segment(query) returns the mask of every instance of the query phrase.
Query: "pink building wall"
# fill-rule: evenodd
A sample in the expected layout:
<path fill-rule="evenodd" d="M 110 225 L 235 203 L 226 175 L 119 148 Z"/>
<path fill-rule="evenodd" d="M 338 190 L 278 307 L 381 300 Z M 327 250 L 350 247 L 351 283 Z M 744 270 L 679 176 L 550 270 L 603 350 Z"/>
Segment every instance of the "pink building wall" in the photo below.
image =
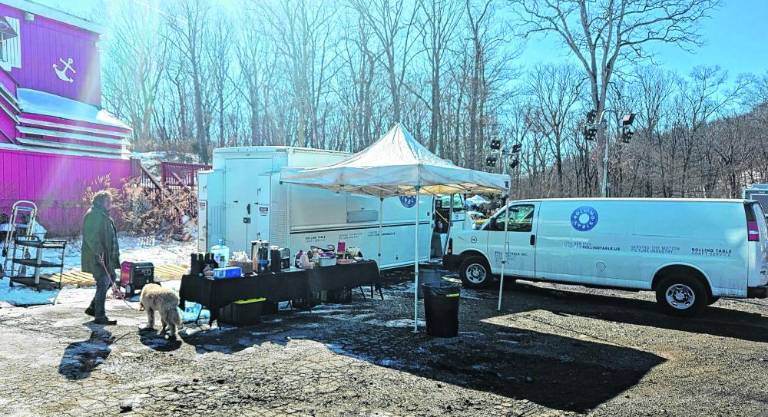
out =
<path fill-rule="evenodd" d="M 40 222 L 53 235 L 74 235 L 79 232 L 83 213 L 87 208 L 82 205 L 81 198 L 87 186 L 92 184 L 95 178 L 110 174 L 113 187 L 120 188 L 122 179 L 131 176 L 131 161 L 127 160 L 42 153 L 16 150 L 0 149 L 0 212 L 10 214 L 10 206 L 19 199 L 26 199 L 34 201 L 40 210 Z"/>
<path fill-rule="evenodd" d="M 0 3 L 0 14 L 19 35 L 10 38 L 0 73 L 0 213 L 10 214 L 10 208 L 17 200 L 32 200 L 39 206 L 39 222 L 53 235 L 74 235 L 80 232 L 83 212 L 87 209 L 81 202 L 85 189 L 100 177 L 109 174 L 113 187 L 120 188 L 123 180 L 131 177 L 132 164 L 123 151 L 123 139 L 131 130 L 108 122 L 101 125 L 93 115 L 78 120 L 83 108 L 64 99 L 71 99 L 97 107 L 92 113 L 98 112 L 101 102 L 101 81 L 97 26 L 33 2 L 11 2 L 24 10 Z M 25 95 L 24 108 L 20 108 L 22 90 Z M 70 119 L 72 109 L 77 109 L 75 119 Z"/>
<path fill-rule="evenodd" d="M 10 73 L 20 86 L 47 92 L 98 106 L 101 102 L 100 58 L 96 45 L 99 39 L 98 34 L 38 15 L 31 22 L 24 19 L 24 12 L 6 5 L 0 4 L 0 15 L 19 19 L 22 63 L 21 68 L 12 68 Z M 61 60 L 68 61 L 71 57 L 75 73 L 69 72 L 73 81 L 69 82 L 59 79 L 52 65 L 63 67 Z"/>

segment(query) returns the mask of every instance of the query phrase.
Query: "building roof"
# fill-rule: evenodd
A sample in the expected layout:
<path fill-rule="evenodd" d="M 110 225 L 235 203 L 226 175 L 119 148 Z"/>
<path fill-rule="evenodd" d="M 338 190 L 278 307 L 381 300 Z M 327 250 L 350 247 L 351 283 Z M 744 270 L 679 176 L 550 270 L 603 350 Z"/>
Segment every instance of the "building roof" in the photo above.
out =
<path fill-rule="evenodd" d="M 29 0 L 0 0 L 1 3 L 17 9 L 54 20 L 99 34 L 103 33 L 103 27 L 97 23 L 51 7 Z"/>

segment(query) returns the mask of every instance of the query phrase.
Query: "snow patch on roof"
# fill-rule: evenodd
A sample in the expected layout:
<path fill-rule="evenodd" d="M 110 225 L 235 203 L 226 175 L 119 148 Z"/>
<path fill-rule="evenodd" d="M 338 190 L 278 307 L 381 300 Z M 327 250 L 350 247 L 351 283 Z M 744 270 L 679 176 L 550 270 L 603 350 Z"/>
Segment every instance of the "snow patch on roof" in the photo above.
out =
<path fill-rule="evenodd" d="M 31 89 L 19 88 L 17 91 L 17 97 L 19 106 L 24 113 L 30 113 L 62 118 L 90 123 L 105 125 L 126 129 L 130 129 L 130 127 L 108 112 L 95 106 L 78 101 L 41 91 Z"/>

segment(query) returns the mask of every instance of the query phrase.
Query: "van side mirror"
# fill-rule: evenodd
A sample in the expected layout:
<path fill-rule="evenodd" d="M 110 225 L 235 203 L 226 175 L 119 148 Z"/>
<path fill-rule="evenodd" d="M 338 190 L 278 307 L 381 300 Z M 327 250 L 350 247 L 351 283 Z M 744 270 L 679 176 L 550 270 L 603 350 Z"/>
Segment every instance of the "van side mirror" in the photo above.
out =
<path fill-rule="evenodd" d="M 497 219 L 496 217 L 492 217 L 490 220 L 490 230 L 496 230 L 497 228 Z"/>

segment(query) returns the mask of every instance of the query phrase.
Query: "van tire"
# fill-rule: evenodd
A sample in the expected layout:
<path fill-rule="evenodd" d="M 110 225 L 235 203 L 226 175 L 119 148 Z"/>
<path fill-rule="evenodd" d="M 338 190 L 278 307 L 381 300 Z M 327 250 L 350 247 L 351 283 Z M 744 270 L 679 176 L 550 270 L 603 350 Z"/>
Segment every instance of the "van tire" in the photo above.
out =
<path fill-rule="evenodd" d="M 483 288 L 489 286 L 493 280 L 490 267 L 484 257 L 480 256 L 469 256 L 463 260 L 459 268 L 459 273 L 463 286 L 469 288 Z"/>
<path fill-rule="evenodd" d="M 711 296 L 708 301 L 707 304 L 707 305 L 711 305 L 717 302 L 720 298 L 719 296 Z"/>
<path fill-rule="evenodd" d="M 664 277 L 658 284 L 656 290 L 656 298 L 657 302 L 664 312 L 671 315 L 680 316 L 692 316 L 699 312 L 709 304 L 709 298 L 707 290 L 703 283 L 695 277 L 687 275 Z"/>

